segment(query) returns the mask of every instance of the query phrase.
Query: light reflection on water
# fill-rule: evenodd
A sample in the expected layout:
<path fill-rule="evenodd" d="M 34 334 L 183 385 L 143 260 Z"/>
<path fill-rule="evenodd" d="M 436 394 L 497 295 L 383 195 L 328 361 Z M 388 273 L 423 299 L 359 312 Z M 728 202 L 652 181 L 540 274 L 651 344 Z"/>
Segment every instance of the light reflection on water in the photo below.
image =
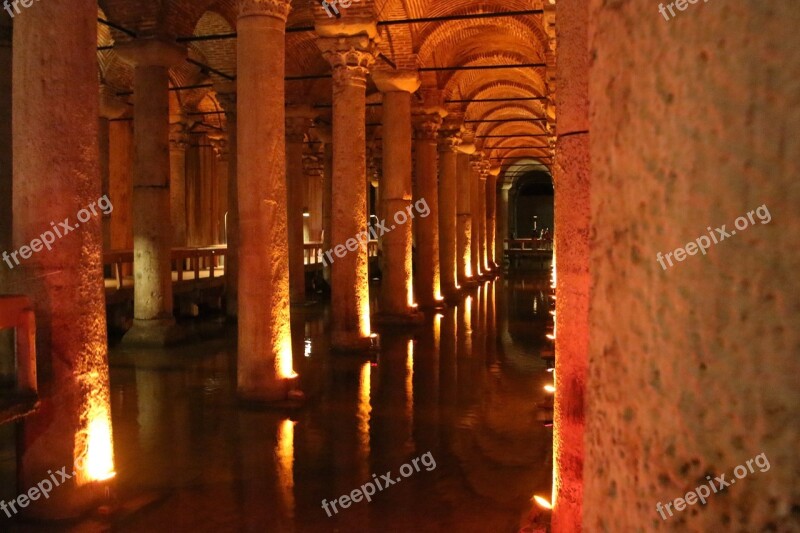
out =
<path fill-rule="evenodd" d="M 517 531 L 524 522 L 533 492 L 550 492 L 552 471 L 551 431 L 537 422 L 536 405 L 542 401 L 544 384 L 552 381 L 539 354 L 545 343 L 547 278 L 500 279 L 482 284 L 460 303 L 428 316 L 426 325 L 414 330 L 400 327 L 381 330 L 382 349 L 376 360 L 328 352 L 327 309 L 301 308 L 293 319 L 294 366 L 307 397 L 307 405 L 296 411 L 240 409 L 235 400 L 235 349 L 229 339 L 168 351 L 153 363 L 112 368 L 112 408 L 119 488 L 123 497 L 140 495 L 157 488 L 165 498 L 115 526 L 118 531 L 162 531 L 165 525 L 176 531 Z M 419 472 L 375 495 L 371 504 L 361 500 L 329 519 L 320 504 L 351 492 L 373 477 L 392 471 L 395 477 L 401 465 L 429 451 L 437 461 L 436 470 Z"/>

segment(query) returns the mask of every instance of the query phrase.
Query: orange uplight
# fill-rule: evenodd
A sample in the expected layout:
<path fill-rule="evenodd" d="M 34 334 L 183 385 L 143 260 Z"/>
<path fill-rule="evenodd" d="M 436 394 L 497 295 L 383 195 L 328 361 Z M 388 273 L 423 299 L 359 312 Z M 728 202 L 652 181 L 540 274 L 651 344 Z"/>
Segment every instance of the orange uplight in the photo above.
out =
<path fill-rule="evenodd" d="M 77 484 L 81 485 L 92 482 L 107 481 L 115 476 L 114 465 L 113 442 L 112 436 L 110 414 L 107 406 L 103 405 L 89 408 L 84 442 L 85 450 L 77 455 L 76 466 Z"/>
<path fill-rule="evenodd" d="M 556 389 L 555 388 L 554 386 L 550 385 L 545 385 L 544 388 L 544 390 L 550 393 L 554 393 Z"/>
<path fill-rule="evenodd" d="M 549 510 L 551 510 L 553 507 L 549 501 L 542 497 L 534 494 L 533 499 L 536 503 L 538 505 L 544 509 Z"/>
<path fill-rule="evenodd" d="M 288 330 L 281 342 L 281 349 L 280 349 L 275 362 L 279 377 L 285 379 L 295 379 L 298 375 L 293 369 L 291 339 Z"/>

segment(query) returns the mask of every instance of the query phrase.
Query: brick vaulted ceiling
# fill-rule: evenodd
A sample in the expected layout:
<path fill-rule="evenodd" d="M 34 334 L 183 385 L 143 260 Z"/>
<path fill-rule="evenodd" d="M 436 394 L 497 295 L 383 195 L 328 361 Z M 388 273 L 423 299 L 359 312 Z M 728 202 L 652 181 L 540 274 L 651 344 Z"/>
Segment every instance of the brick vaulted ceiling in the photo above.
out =
<path fill-rule="evenodd" d="M 340 8 L 343 18 L 371 18 L 379 22 L 414 19 L 447 19 L 379 26 L 381 54 L 389 60 L 378 61 L 375 68 L 392 69 L 391 62 L 399 68 L 476 67 L 541 64 L 547 67 L 533 67 L 422 71 L 423 86 L 416 96 L 418 103 L 443 104 L 451 114 L 462 115 L 476 136 L 475 143 L 496 164 L 507 168 L 519 160 L 537 157 L 549 167 L 554 117 L 552 75 L 555 65 L 554 0 L 356 0 L 347 8 Z M 190 36 L 227 34 L 236 32 L 237 0 L 101 0 L 98 16 L 141 37 L 158 36 L 169 39 Z M 286 46 L 286 76 L 324 75 L 331 71 L 315 43 L 314 22 L 329 19 L 318 1 L 295 0 L 287 25 Z M 225 81 L 217 72 L 236 77 L 236 39 L 188 42 L 189 61 L 171 70 L 172 86 L 197 85 Z M 98 23 L 98 47 L 108 47 L 98 51 L 100 80 L 125 99 L 132 87 L 132 69 L 117 57 L 112 45 L 132 38 L 123 32 Z M 331 78 L 286 81 L 287 103 L 328 104 L 331 98 Z M 174 91 L 172 115 L 202 111 L 213 112 L 220 110 L 213 87 Z M 226 128 L 223 114 L 207 114 L 198 119 L 214 128 Z M 534 10 L 539 13 L 496 17 L 467 18 L 463 16 Z M 368 107 L 367 123 L 380 123 L 381 106 Z M 373 85 L 368 88 L 368 102 L 380 103 L 380 95 Z M 320 106 L 321 121 L 329 110 Z M 196 63 L 212 67 L 205 70 Z M 548 97 L 536 101 L 531 97 Z M 379 129 L 370 129 L 373 136 Z"/>

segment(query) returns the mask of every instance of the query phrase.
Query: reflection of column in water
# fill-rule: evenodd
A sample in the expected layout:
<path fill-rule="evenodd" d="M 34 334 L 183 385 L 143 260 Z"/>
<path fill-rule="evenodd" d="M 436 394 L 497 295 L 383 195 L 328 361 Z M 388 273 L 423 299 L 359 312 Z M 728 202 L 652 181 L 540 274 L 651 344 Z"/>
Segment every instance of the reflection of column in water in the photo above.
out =
<path fill-rule="evenodd" d="M 457 331 L 457 357 L 458 361 L 457 376 L 458 404 L 463 404 L 465 400 L 471 393 L 472 384 L 470 379 L 471 361 L 473 354 L 473 343 L 472 314 L 473 300 L 472 296 L 467 296 L 462 304 L 457 307 L 458 318 Z"/>
<path fill-rule="evenodd" d="M 409 339 L 407 343 L 406 372 L 406 381 L 405 385 L 406 399 L 406 416 L 409 424 L 408 431 L 408 437 L 407 441 L 411 451 L 414 451 L 413 419 L 414 411 L 414 386 L 413 382 L 414 370 L 414 341 Z"/>
<path fill-rule="evenodd" d="M 289 419 L 285 419 L 278 423 L 277 434 L 277 442 L 275 448 L 276 472 L 277 476 L 278 488 L 284 512 L 282 514 L 290 519 L 294 517 L 295 502 L 294 497 L 294 481 L 293 477 L 294 459 L 294 430 L 295 422 Z"/>
<path fill-rule="evenodd" d="M 441 328 L 444 315 L 437 312 L 433 317 L 432 328 L 426 327 L 422 329 L 415 347 L 413 386 L 416 393 L 414 404 L 414 437 L 419 450 L 433 450 L 438 447 L 439 415 L 439 381 Z"/>
<path fill-rule="evenodd" d="M 373 401 L 373 440 L 372 447 L 375 452 L 381 454 L 381 459 L 385 461 L 385 466 L 395 468 L 403 463 L 408 452 L 415 448 L 410 429 L 409 395 L 413 395 L 413 391 L 407 391 L 408 382 L 407 378 L 409 349 L 409 337 L 394 331 L 381 336 L 381 356 L 378 368 L 379 386 Z"/>
<path fill-rule="evenodd" d="M 370 434 L 370 424 L 372 408 L 371 403 L 371 382 L 372 364 L 368 361 L 362 364 L 359 380 L 358 408 L 357 412 L 359 441 L 359 450 L 361 458 L 359 462 L 361 470 L 361 477 L 365 479 L 369 476 Z"/>
<path fill-rule="evenodd" d="M 457 355 L 457 323 L 458 307 L 449 307 L 444 310 L 441 322 L 441 330 L 439 376 L 439 384 L 440 394 L 439 398 L 440 410 L 440 419 L 439 426 L 441 434 L 441 449 L 445 452 L 449 451 L 450 445 L 453 439 L 452 423 L 454 412 L 454 408 L 457 402 L 457 370 L 458 366 Z"/>

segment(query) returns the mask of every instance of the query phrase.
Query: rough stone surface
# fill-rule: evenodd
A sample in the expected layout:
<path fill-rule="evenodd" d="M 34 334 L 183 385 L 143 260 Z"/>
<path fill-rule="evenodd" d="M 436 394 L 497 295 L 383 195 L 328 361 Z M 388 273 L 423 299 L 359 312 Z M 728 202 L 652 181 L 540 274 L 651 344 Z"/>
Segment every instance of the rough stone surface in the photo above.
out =
<path fill-rule="evenodd" d="M 590 11 L 592 158 L 592 278 L 590 364 L 586 442 L 584 523 L 586 531 L 800 531 L 800 460 L 797 456 L 800 359 L 800 257 L 798 253 L 800 189 L 797 178 L 800 173 L 800 56 L 797 52 L 800 11 L 791 2 L 700 2 L 666 22 L 653 3 L 592 1 Z M 766 473 L 756 470 L 723 491 L 663 522 L 655 505 L 680 497 L 706 481 L 706 475 L 732 477 L 733 469 L 763 452 L 772 466 Z M 773 219 L 767 225 L 758 221 L 707 250 L 663 270 L 655 254 L 670 252 L 725 224 L 730 233 L 736 218 L 765 205 Z"/>

